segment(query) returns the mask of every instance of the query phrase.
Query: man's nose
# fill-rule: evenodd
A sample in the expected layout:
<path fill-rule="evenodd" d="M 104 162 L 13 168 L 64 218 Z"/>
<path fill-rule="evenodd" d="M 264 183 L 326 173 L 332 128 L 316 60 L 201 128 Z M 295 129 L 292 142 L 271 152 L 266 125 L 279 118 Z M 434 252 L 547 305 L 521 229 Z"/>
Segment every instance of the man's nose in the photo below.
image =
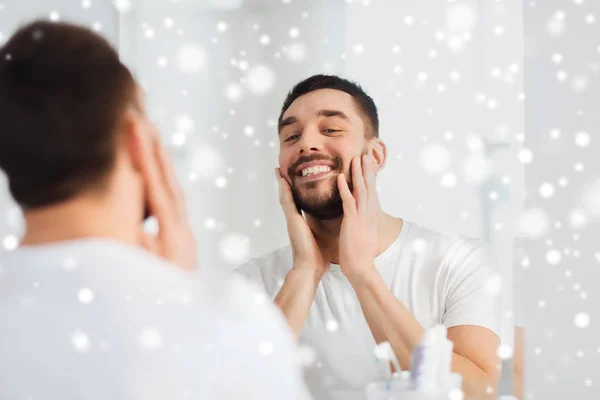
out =
<path fill-rule="evenodd" d="M 299 148 L 298 153 L 303 154 L 314 152 L 318 152 L 322 151 L 323 143 L 323 137 L 318 130 L 319 129 L 309 127 L 303 132 L 299 142 Z"/>

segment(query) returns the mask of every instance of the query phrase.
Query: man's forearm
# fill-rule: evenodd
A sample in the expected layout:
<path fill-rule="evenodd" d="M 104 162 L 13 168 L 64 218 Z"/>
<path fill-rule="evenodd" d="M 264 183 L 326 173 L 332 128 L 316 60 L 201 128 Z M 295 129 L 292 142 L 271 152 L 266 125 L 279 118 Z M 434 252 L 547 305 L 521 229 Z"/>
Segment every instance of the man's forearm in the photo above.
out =
<path fill-rule="evenodd" d="M 466 357 L 453 353 L 451 367 L 452 372 L 459 373 L 463 379 L 462 389 L 465 395 L 465 400 L 491 400 L 497 398 L 497 391 L 496 393 L 498 379 L 494 376 L 491 376 Z"/>
<path fill-rule="evenodd" d="M 351 281 L 360 303 L 364 314 L 376 341 L 382 332 L 390 343 L 403 369 L 409 369 L 413 350 L 423 335 L 424 329 L 405 306 L 391 293 L 379 275 L 374 270 L 374 274 Z M 463 376 L 463 390 L 467 398 L 479 399 L 488 397 L 487 388 L 491 385 L 495 390 L 495 379 L 470 360 L 453 352 L 451 370 Z"/>
<path fill-rule="evenodd" d="M 274 301 L 276 305 L 280 308 L 297 338 L 299 338 L 309 312 L 314 300 L 316 291 L 321 278 L 320 274 L 313 268 L 308 267 L 294 266 L 287 275 L 283 285 Z"/>
<path fill-rule="evenodd" d="M 391 293 L 380 276 L 374 269 L 371 275 L 350 280 L 359 300 L 363 313 L 377 342 L 383 334 L 385 340 L 389 341 L 397 357 L 401 367 L 405 370 L 409 368 L 413 348 L 421 339 L 424 329 L 405 306 Z"/>

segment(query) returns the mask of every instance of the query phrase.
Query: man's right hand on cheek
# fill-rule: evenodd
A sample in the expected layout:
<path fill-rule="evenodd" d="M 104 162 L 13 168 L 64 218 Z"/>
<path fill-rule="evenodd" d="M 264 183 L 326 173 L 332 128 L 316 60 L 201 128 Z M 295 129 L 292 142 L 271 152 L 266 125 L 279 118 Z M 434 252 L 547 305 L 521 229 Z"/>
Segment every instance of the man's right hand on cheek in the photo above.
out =
<path fill-rule="evenodd" d="M 288 181 L 282 174 L 280 169 L 276 167 L 275 174 L 278 182 L 279 192 L 279 199 L 286 221 L 288 234 L 292 251 L 295 269 L 310 269 L 315 271 L 319 280 L 327 271 L 330 265 L 329 260 L 319 246 L 315 237 L 306 220 L 298 210 L 294 200 L 291 187 Z"/>
<path fill-rule="evenodd" d="M 144 178 L 150 212 L 156 219 L 159 227 L 158 234 L 154 236 L 143 232 L 141 244 L 149 251 L 186 270 L 194 270 L 197 266 L 197 245 L 191 228 L 188 222 L 183 192 L 176 176 L 174 167 L 166 151 L 156 137 L 152 137 L 151 141 L 139 143 L 142 174 Z"/>

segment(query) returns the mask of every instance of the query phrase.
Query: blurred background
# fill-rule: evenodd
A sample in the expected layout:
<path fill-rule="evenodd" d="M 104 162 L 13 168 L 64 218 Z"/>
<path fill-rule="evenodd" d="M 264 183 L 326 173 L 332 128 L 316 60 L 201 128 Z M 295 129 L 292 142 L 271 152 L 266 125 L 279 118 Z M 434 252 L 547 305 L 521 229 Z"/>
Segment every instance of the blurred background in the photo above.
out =
<path fill-rule="evenodd" d="M 150 113 L 173 154 L 185 190 L 193 227 L 201 246 L 201 265 L 232 269 L 248 259 L 289 243 L 272 170 L 277 166 L 279 145 L 276 124 L 284 97 L 294 84 L 315 73 L 337 74 L 356 81 L 374 98 L 380 113 L 380 136 L 388 145 L 388 164 L 378 180 L 382 205 L 387 212 L 438 231 L 483 238 L 493 246 L 501 266 L 497 290 L 503 299 L 502 356 L 509 360 L 513 342 L 512 281 L 513 242 L 524 197 L 524 165 L 531 156 L 524 147 L 523 30 L 523 1 L 514 0 L 431 0 L 427 1 L 359 0 L 52 0 L 43 1 L 0 0 L 0 41 L 5 41 L 19 25 L 35 17 L 76 22 L 93 28 L 114 44 L 145 90 Z M 6 252 L 15 247 L 24 227 L 20 213 L 9 196 L 3 175 L 0 179 L 0 245 Z M 510 383 L 505 378 L 502 391 L 510 392 Z"/>
<path fill-rule="evenodd" d="M 518 278 L 517 293 L 524 292 L 523 312 L 526 346 L 526 399 L 600 399 L 600 314 L 600 297 L 597 289 L 600 281 L 600 144 L 598 133 L 600 122 L 600 1 L 569 0 L 565 1 L 528 1 L 525 5 L 525 19 L 527 51 L 525 61 L 527 103 L 526 108 L 527 148 L 531 161 L 526 167 L 527 178 L 525 211 L 522 219 L 528 235 L 513 271 Z"/>

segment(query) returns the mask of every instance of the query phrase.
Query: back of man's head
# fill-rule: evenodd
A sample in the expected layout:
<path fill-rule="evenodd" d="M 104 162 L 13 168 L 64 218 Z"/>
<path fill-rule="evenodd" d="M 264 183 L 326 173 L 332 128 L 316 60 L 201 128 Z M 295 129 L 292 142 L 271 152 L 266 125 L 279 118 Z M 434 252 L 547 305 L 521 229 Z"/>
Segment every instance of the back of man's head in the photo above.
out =
<path fill-rule="evenodd" d="M 38 208 L 68 200 L 86 190 L 103 187 L 115 160 L 118 132 L 126 106 L 135 100 L 136 85 L 131 73 L 120 61 L 118 55 L 108 42 L 91 30 L 70 24 L 36 21 L 19 29 L 0 50 L 0 167 L 7 175 L 11 193 L 18 204 L 25 209 Z"/>

